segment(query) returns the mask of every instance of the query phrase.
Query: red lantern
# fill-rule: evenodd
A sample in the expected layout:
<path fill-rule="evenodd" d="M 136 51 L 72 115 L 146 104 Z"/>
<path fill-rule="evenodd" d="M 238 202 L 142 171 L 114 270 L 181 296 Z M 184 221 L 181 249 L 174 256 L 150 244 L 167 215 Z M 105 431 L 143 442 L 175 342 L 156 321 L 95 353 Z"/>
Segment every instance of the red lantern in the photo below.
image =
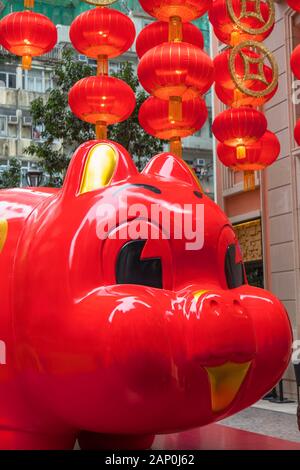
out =
<path fill-rule="evenodd" d="M 299 12 L 300 12 L 300 5 L 299 0 L 287 0 L 288 5 L 295 10 Z"/>
<path fill-rule="evenodd" d="M 190 44 L 180 43 L 165 43 L 155 47 L 148 51 L 142 58 L 138 67 L 138 74 L 140 82 L 146 91 L 162 99 L 168 100 L 171 97 L 180 97 L 184 100 L 188 100 L 207 92 L 213 82 L 214 74 L 214 70 L 212 61 L 208 55 L 199 48 Z"/>
<path fill-rule="evenodd" d="M 293 72 L 297 79 L 298 78 L 300 81 L 300 45 L 298 45 L 294 50 L 292 53 L 291 58 L 291 67 Z"/>
<path fill-rule="evenodd" d="M 168 21 L 172 17 L 179 17 L 185 22 L 193 20 L 203 15 L 209 8 L 213 0 L 145 0 L 140 0 L 140 3 L 143 9 L 152 16 L 160 20 L 164 21 Z"/>
<path fill-rule="evenodd" d="M 83 78 L 72 87 L 69 93 L 69 104 L 72 111 L 76 116 L 84 121 L 97 125 L 100 135 L 102 130 L 108 125 L 113 124 L 126 120 L 132 113 L 135 107 L 135 96 L 133 90 L 124 82 L 116 78 L 103 75 L 98 76 Z"/>
<path fill-rule="evenodd" d="M 92 58 L 96 59 L 101 55 L 111 58 L 121 55 L 131 47 L 134 41 L 135 35 L 135 26 L 130 18 L 117 10 L 101 7 L 103 8 L 95 8 L 84 12 L 75 19 L 70 28 L 70 38 L 73 45 L 80 53 Z"/>
<path fill-rule="evenodd" d="M 262 20 L 256 17 L 250 16 L 242 13 L 242 7 L 246 4 L 246 13 L 256 13 L 257 2 L 252 0 L 248 0 L 244 3 L 239 0 L 230 0 L 233 10 L 235 16 L 240 23 L 242 27 L 239 28 L 235 22 L 231 18 L 228 9 L 228 0 L 214 0 L 209 12 L 209 19 L 214 29 L 215 34 L 220 41 L 230 45 L 234 45 L 245 40 L 262 41 L 269 36 L 273 29 L 274 25 L 272 18 L 270 7 L 267 3 L 260 2 L 260 11 Z M 264 29 L 267 24 L 267 30 Z M 252 28 L 252 32 L 248 31 Z"/>
<path fill-rule="evenodd" d="M 168 104 L 167 102 L 154 97 L 149 97 L 142 105 L 139 112 L 139 120 L 141 125 L 145 130 L 148 133 L 158 138 L 168 140 L 174 138 L 182 138 L 193 134 L 202 128 L 207 118 L 208 113 L 205 102 L 202 98 L 198 97 L 183 103 L 182 116 L 182 121 L 170 121 L 168 111 Z"/>
<path fill-rule="evenodd" d="M 297 141 L 298 146 L 300 146 L 300 118 L 297 122 L 295 129 L 294 135 L 295 137 L 296 143 Z"/>
<path fill-rule="evenodd" d="M 136 43 L 136 50 L 139 58 L 141 58 L 146 52 L 154 47 L 159 45 L 169 40 L 169 27 L 168 23 L 161 21 L 157 22 L 154 22 L 145 27 L 141 32 L 138 37 Z M 194 25 L 190 23 L 184 23 L 182 27 L 182 41 L 196 46 L 203 49 L 204 45 L 204 41 L 202 33 L 199 28 Z"/>
<path fill-rule="evenodd" d="M 256 142 L 251 145 L 246 147 L 246 156 L 243 160 L 237 159 L 236 153 L 234 148 L 221 143 L 218 144 L 217 149 L 218 156 L 221 162 L 226 166 L 239 171 L 255 171 L 262 170 L 271 165 L 278 157 L 280 153 L 280 142 L 275 134 L 267 130 L 263 136 Z"/>
<path fill-rule="evenodd" d="M 212 130 L 216 138 L 221 142 L 225 144 L 236 148 L 236 154 L 238 159 L 242 159 L 246 158 L 246 146 L 251 144 L 260 139 L 267 129 L 267 121 L 263 113 L 255 109 L 244 107 L 236 108 L 227 109 L 216 117 L 212 126 Z"/>
<path fill-rule="evenodd" d="M 42 55 L 50 51 L 55 45 L 57 41 L 57 31 L 55 26 L 46 16 L 30 11 L 23 11 L 9 14 L 0 21 L 0 29 L 1 45 L 11 53 L 22 57 L 22 63 L 23 69 L 31 69 L 32 57 Z"/>
<path fill-rule="evenodd" d="M 258 96 L 249 96 L 238 89 L 231 76 L 229 68 L 229 64 L 231 49 L 227 49 L 214 59 L 215 75 L 216 82 L 215 87 L 216 94 L 223 103 L 229 106 L 237 107 L 244 106 L 252 106 L 257 107 L 261 106 L 271 99 L 275 94 L 278 88 L 278 83 L 269 94 L 263 94 L 264 90 L 273 83 L 273 72 L 270 66 L 264 65 L 262 70 L 260 70 L 261 64 L 258 62 L 252 62 L 252 60 L 259 59 L 260 55 L 248 49 L 243 49 L 241 54 L 236 54 L 235 65 L 235 73 L 240 77 L 246 77 L 246 69 L 245 58 L 249 57 L 248 68 L 247 75 L 251 74 L 251 78 L 245 78 L 242 85 L 247 89 L 253 92 L 257 92 Z M 263 71 L 264 77 L 260 77 Z"/>

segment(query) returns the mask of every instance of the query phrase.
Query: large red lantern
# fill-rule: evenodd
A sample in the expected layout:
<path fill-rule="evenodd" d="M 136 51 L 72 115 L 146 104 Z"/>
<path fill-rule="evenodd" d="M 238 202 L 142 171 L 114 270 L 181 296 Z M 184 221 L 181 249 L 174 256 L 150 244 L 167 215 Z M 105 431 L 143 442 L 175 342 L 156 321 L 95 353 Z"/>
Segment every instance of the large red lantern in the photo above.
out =
<path fill-rule="evenodd" d="M 238 159 L 234 148 L 221 143 L 218 144 L 217 149 L 217 153 L 220 160 L 224 165 L 235 171 L 244 171 L 244 190 L 253 190 L 255 187 L 255 173 L 253 172 L 263 170 L 274 163 L 280 154 L 280 142 L 275 134 L 267 130 L 263 136 L 256 142 L 251 145 L 246 147 L 245 159 Z"/>
<path fill-rule="evenodd" d="M 236 54 L 235 59 L 234 70 L 237 75 L 245 78 L 243 81 L 243 87 L 251 92 L 256 92 L 250 94 L 244 93 L 238 89 L 232 77 L 229 64 L 230 62 L 231 49 L 226 50 L 220 54 L 214 59 L 215 75 L 216 84 L 215 89 L 218 98 L 226 105 L 235 107 L 246 106 L 252 106 L 257 107 L 261 106 L 271 99 L 275 94 L 278 88 L 278 83 L 273 80 L 274 76 L 272 68 L 260 62 L 260 55 L 253 51 L 247 48 L 242 50 L 240 54 Z M 269 87 L 270 92 L 266 92 Z"/>
<path fill-rule="evenodd" d="M 206 93 L 212 84 L 214 77 L 214 70 L 212 61 L 208 55 L 199 48 L 188 43 L 165 43 L 150 50 L 143 56 L 138 67 L 138 74 L 140 82 L 146 91 L 161 99 L 167 100 L 174 97 L 178 97 L 184 101 Z"/>
<path fill-rule="evenodd" d="M 199 97 L 183 102 L 182 111 L 182 116 L 180 120 L 170 120 L 168 102 L 154 97 L 149 97 L 142 105 L 139 112 L 139 121 L 141 125 L 147 133 L 161 139 L 170 140 L 170 152 L 182 157 L 182 150 L 181 139 L 193 134 L 201 129 L 207 119 L 208 113 L 205 101 Z"/>
<path fill-rule="evenodd" d="M 150 24 L 143 29 L 137 38 L 136 43 L 136 51 L 140 59 L 146 52 L 154 47 L 169 41 L 169 27 L 168 23 L 162 21 L 158 21 Z M 202 33 L 199 28 L 194 25 L 190 23 L 184 23 L 182 26 L 182 41 L 187 43 L 192 44 L 202 49 L 204 46 L 204 41 Z"/>
<path fill-rule="evenodd" d="M 246 157 L 243 159 L 238 159 L 234 148 L 221 143 L 218 144 L 217 149 L 218 156 L 221 162 L 226 166 L 239 171 L 258 171 L 264 169 L 273 163 L 278 157 L 280 153 L 280 142 L 275 134 L 267 130 L 263 136 L 256 142 L 249 146 L 246 146 Z"/>
<path fill-rule="evenodd" d="M 135 28 L 134 24 L 130 18 L 117 10 L 101 7 L 103 8 L 95 8 L 84 12 L 75 19 L 71 25 L 70 30 L 70 39 L 75 48 L 81 53 L 89 57 L 97 59 L 101 55 L 111 58 L 121 55 L 131 47 L 135 38 Z"/>
<path fill-rule="evenodd" d="M 163 21 L 167 21 L 173 17 L 179 17 L 185 22 L 193 20 L 203 15 L 209 8 L 213 0 L 144 0 L 140 0 L 140 3 L 143 9 L 152 16 L 158 19 Z"/>
<path fill-rule="evenodd" d="M 296 124 L 294 134 L 296 142 L 297 142 L 298 146 L 300 146 L 300 119 L 299 119 Z"/>
<path fill-rule="evenodd" d="M 300 4 L 299 0 L 287 0 L 288 5 L 295 10 L 299 12 L 300 12 Z"/>
<path fill-rule="evenodd" d="M 262 41 L 269 36 L 273 29 L 274 25 L 274 12 L 270 1 L 266 3 L 264 2 L 259 2 L 260 14 L 257 14 L 257 2 L 252 0 L 246 0 L 244 3 L 239 0 L 214 0 L 209 12 L 209 19 L 214 29 L 215 34 L 221 42 L 231 45 L 235 45 L 240 42 L 245 40 Z M 242 11 L 246 7 L 246 13 Z"/>
<path fill-rule="evenodd" d="M 221 142 L 225 144 L 236 148 L 236 154 L 238 159 L 242 159 L 246 158 L 246 146 L 252 144 L 263 136 L 267 129 L 267 121 L 263 113 L 255 109 L 244 107 L 236 108 L 227 109 L 216 117 L 212 126 L 212 130 L 216 138 Z"/>
<path fill-rule="evenodd" d="M 130 86 L 121 80 L 116 78 L 103 75 L 98 76 L 83 78 L 72 87 L 69 93 L 69 104 L 72 111 L 77 117 L 85 121 L 96 125 L 99 135 L 101 135 L 101 130 L 108 125 L 117 123 L 127 119 L 132 113 L 135 107 L 135 96 Z"/>
<path fill-rule="evenodd" d="M 291 67 L 293 72 L 296 77 L 300 80 L 300 45 L 298 45 L 294 50 L 292 53 L 291 58 Z"/>
<path fill-rule="evenodd" d="M 55 45 L 57 41 L 57 31 L 55 25 L 44 15 L 30 11 L 23 11 L 9 14 L 0 21 L 0 29 L 1 45 L 11 53 L 22 57 L 22 63 L 23 69 L 31 69 L 32 57 L 42 55 L 50 51 Z"/>

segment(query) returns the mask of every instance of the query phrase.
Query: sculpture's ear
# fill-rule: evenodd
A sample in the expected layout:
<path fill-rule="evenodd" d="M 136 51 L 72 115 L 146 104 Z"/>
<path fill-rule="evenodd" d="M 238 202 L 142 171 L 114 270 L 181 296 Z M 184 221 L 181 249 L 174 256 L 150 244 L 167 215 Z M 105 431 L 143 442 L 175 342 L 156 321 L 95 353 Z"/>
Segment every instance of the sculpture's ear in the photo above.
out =
<path fill-rule="evenodd" d="M 143 174 L 150 175 L 163 178 L 171 181 L 178 180 L 189 184 L 199 191 L 199 187 L 202 193 L 201 185 L 194 172 L 183 159 L 167 152 L 154 156 L 143 171 Z"/>
<path fill-rule="evenodd" d="M 139 174 L 132 159 L 128 153 L 121 145 L 108 141 L 89 141 L 79 147 L 73 156 L 65 179 L 63 190 L 64 197 L 80 196 L 85 193 L 100 189 L 116 182 L 123 181 L 134 175 Z"/>

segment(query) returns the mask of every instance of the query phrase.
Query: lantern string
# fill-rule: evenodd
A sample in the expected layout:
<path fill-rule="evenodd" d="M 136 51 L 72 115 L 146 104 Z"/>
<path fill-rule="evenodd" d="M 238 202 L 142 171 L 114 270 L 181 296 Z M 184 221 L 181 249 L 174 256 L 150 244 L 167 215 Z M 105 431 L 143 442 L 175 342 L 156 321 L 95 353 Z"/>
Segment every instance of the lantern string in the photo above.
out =
<path fill-rule="evenodd" d="M 170 153 L 171 153 L 179 157 L 180 158 L 184 157 L 183 156 L 182 142 L 181 138 L 177 137 L 170 139 Z"/>
<path fill-rule="evenodd" d="M 26 8 L 33 9 L 34 7 L 35 0 L 24 0 L 24 7 Z"/>

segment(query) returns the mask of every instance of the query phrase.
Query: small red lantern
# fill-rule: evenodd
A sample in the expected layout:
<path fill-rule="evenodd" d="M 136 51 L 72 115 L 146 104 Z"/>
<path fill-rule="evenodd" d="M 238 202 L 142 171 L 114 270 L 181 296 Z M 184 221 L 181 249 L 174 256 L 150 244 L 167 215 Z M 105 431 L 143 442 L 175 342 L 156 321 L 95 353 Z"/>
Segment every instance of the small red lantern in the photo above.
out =
<path fill-rule="evenodd" d="M 236 153 L 234 148 L 221 143 L 218 144 L 217 149 L 218 156 L 221 162 L 226 166 L 239 171 L 255 171 L 262 170 L 271 165 L 278 157 L 280 153 L 280 142 L 275 134 L 267 130 L 263 136 L 256 142 L 251 145 L 246 147 L 246 156 L 244 160 L 237 159 Z"/>
<path fill-rule="evenodd" d="M 103 75 L 84 78 L 75 84 L 71 89 L 69 93 L 69 104 L 72 111 L 77 117 L 85 121 L 96 125 L 97 129 L 97 136 L 100 138 L 105 138 L 106 130 L 106 125 L 114 124 L 126 120 L 132 113 L 135 107 L 135 96 L 133 90 L 124 82 L 116 78 Z"/>
<path fill-rule="evenodd" d="M 212 61 L 208 55 L 199 48 L 190 44 L 177 42 L 179 43 L 165 43 L 155 47 L 148 51 L 142 58 L 138 67 L 138 74 L 140 82 L 146 91 L 162 99 L 168 100 L 171 97 L 181 97 L 184 101 L 206 93 L 212 84 L 214 77 L 214 70 Z"/>
<path fill-rule="evenodd" d="M 145 0 L 140 0 L 140 3 L 143 9 L 152 16 L 160 20 L 164 21 L 168 21 L 172 17 L 179 17 L 185 22 L 191 21 L 203 15 L 209 8 L 213 0 Z"/>
<path fill-rule="evenodd" d="M 298 78 L 300 81 L 300 45 L 298 45 L 294 50 L 292 53 L 291 58 L 291 67 L 293 72 L 297 79 Z"/>
<path fill-rule="evenodd" d="M 254 171 L 264 170 L 267 167 L 274 163 L 274 162 L 278 157 L 280 153 L 280 142 L 275 134 L 267 130 L 263 136 L 256 142 L 251 145 L 246 147 L 246 157 L 242 160 L 238 159 L 234 148 L 221 143 L 218 144 L 217 149 L 217 153 L 220 160 L 224 165 L 235 171 L 244 171 L 244 190 L 253 190 L 255 187 L 255 176 Z"/>
<path fill-rule="evenodd" d="M 298 146 L 300 146 L 300 118 L 297 122 L 296 127 L 295 125 L 295 130 L 294 134 L 296 142 L 297 142 Z"/>
<path fill-rule="evenodd" d="M 175 137 L 183 138 L 193 134 L 202 128 L 208 116 L 207 108 L 205 102 L 202 98 L 198 97 L 183 103 L 182 121 L 173 121 L 169 119 L 167 102 L 154 97 L 149 97 L 142 105 L 139 112 L 139 122 L 146 132 L 160 139 L 168 140 Z"/>
<path fill-rule="evenodd" d="M 135 37 L 135 28 L 134 24 L 130 18 L 117 10 L 101 7 L 103 8 L 95 8 L 84 12 L 75 19 L 71 25 L 70 30 L 70 38 L 73 45 L 80 53 L 92 58 L 97 59 L 100 55 L 112 58 L 120 55 L 127 51 L 133 44 Z"/>
<path fill-rule="evenodd" d="M 239 90 L 233 80 L 230 72 L 229 65 L 231 49 L 227 49 L 214 59 L 215 75 L 216 82 L 215 87 L 216 94 L 223 103 L 229 106 L 237 107 L 244 106 L 252 106 L 257 107 L 261 106 L 271 99 L 275 94 L 278 88 L 278 83 L 273 88 L 270 93 L 265 94 L 264 91 L 273 83 L 273 69 L 265 64 L 261 71 L 261 64 L 258 59 L 260 58 L 259 54 L 254 52 L 249 49 L 243 49 L 240 54 L 236 55 L 234 67 L 235 72 L 238 76 L 245 77 L 243 81 L 243 86 L 252 92 L 256 92 L 254 96 L 246 94 Z M 248 68 L 246 76 L 246 64 L 245 59 L 247 60 Z"/>
<path fill-rule="evenodd" d="M 267 121 L 263 113 L 255 109 L 245 107 L 235 108 L 227 109 L 216 117 L 212 126 L 212 130 L 216 138 L 221 142 L 229 146 L 236 148 L 236 158 L 241 160 L 246 158 L 246 146 L 252 144 L 263 136 L 267 129 Z"/>
<path fill-rule="evenodd" d="M 30 11 L 23 11 L 9 14 L 0 21 L 0 29 L 1 45 L 11 53 L 22 57 L 22 63 L 23 69 L 31 69 L 32 57 L 42 55 L 50 51 L 55 45 L 57 41 L 57 31 L 55 25 L 44 15 Z"/>
<path fill-rule="evenodd" d="M 220 41 L 230 45 L 235 45 L 245 40 L 262 41 L 269 36 L 273 29 L 274 25 L 274 20 L 271 9 L 270 4 L 259 2 L 260 12 L 260 19 L 257 14 L 257 2 L 250 0 L 243 2 L 239 0 L 230 0 L 230 4 L 236 21 L 234 23 L 229 11 L 228 0 L 214 0 L 209 12 L 209 19 L 214 29 L 215 34 Z M 246 8 L 246 12 L 243 12 L 242 8 Z"/>
<path fill-rule="evenodd" d="M 300 12 L 300 5 L 299 0 L 287 0 L 288 5 L 295 10 L 299 12 Z"/>
<path fill-rule="evenodd" d="M 169 27 L 168 23 L 162 21 L 158 21 L 150 24 L 143 29 L 139 35 L 136 42 L 136 49 L 138 57 L 140 58 L 148 51 L 154 47 L 169 41 Z M 199 28 L 194 25 L 190 23 L 184 23 L 182 26 L 182 41 L 196 46 L 203 49 L 204 45 L 204 41 L 202 33 Z"/>

